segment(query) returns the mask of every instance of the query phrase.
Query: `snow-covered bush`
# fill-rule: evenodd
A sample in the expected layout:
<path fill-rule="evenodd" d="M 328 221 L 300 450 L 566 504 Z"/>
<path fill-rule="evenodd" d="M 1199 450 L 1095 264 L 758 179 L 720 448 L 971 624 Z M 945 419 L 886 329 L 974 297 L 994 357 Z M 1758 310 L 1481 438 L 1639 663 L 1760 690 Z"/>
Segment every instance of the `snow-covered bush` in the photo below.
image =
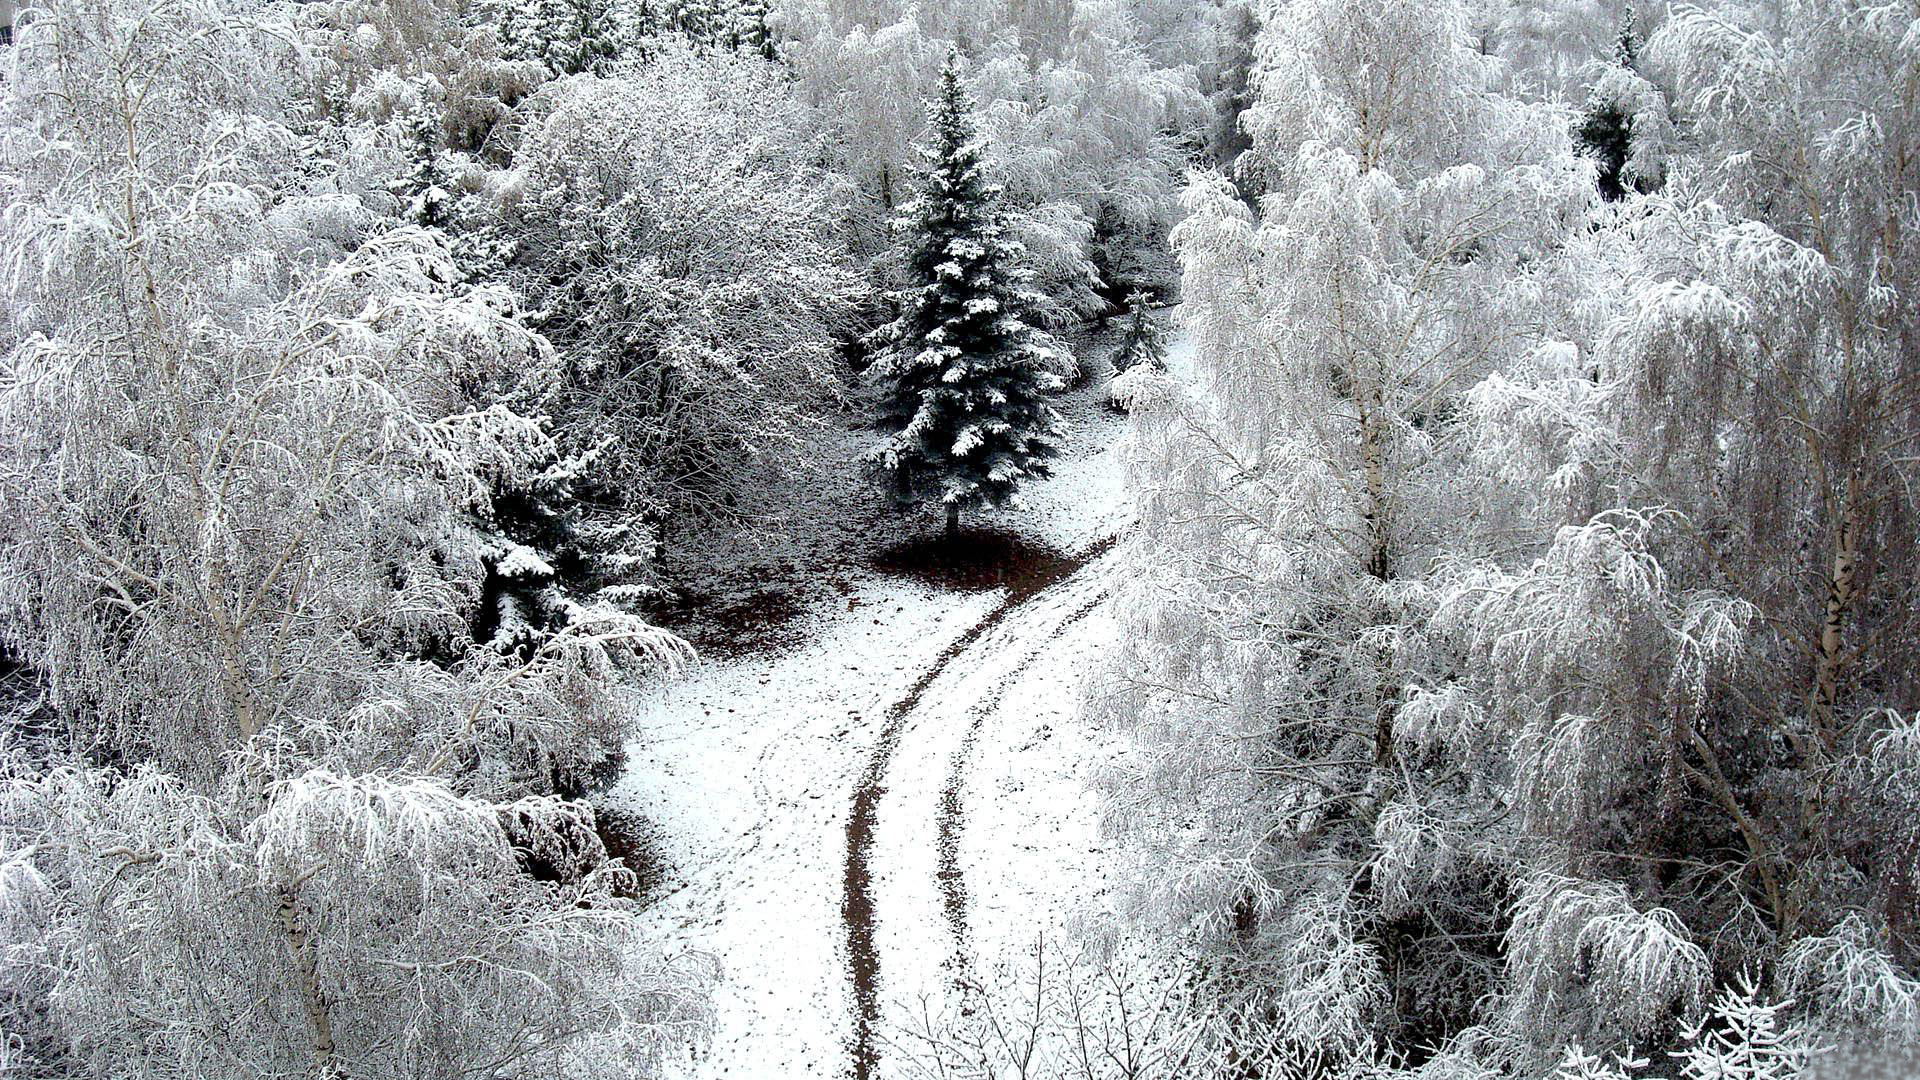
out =
<path fill-rule="evenodd" d="M 1203 977 L 1191 964 L 1139 955 L 1144 945 L 1137 941 L 1114 942 L 1098 949 L 1071 951 L 1042 937 L 1020 955 L 1000 958 L 987 973 L 959 977 L 948 994 L 924 996 L 903 1008 L 887 1038 L 904 1076 L 928 1080 L 953 1076 L 1005 1077 L 1009 1080 L 1150 1080 L 1174 1074 L 1202 1075 L 1232 1057 L 1225 1023 L 1196 1011 L 1195 981 Z"/>
<path fill-rule="evenodd" d="M 672 53 L 646 67 L 602 78 L 578 77 L 550 84 L 528 107 L 528 131 L 516 152 L 505 212 L 520 246 L 510 277 L 542 315 L 542 327 L 560 348 L 566 365 L 550 404 L 564 445 L 598 455 L 593 479 L 631 511 L 721 510 L 746 463 L 788 464 L 797 437 L 833 397 L 839 372 L 836 350 L 862 287 L 844 263 L 841 186 L 822 169 L 775 69 L 757 58 Z"/>
<path fill-rule="evenodd" d="M 572 880 L 542 881 L 526 873 L 492 807 L 457 795 L 436 781 L 308 772 L 257 789 L 258 776 L 242 769 L 210 793 L 151 769 L 127 772 L 60 768 L 38 776 L 9 775 L 0 786 L 0 844 L 23 861 L 45 920 L 39 933 L 8 937 L 7 977 L 36 969 L 51 973 L 50 1001 L 64 1038 L 55 1065 L 82 1074 L 180 1078 L 381 1075 L 459 1076 L 479 1067 L 504 1077 L 634 1077 L 697 1043 L 705 1024 L 707 968 L 697 957 L 650 959 L 616 890 L 624 870 L 604 862 Z"/>

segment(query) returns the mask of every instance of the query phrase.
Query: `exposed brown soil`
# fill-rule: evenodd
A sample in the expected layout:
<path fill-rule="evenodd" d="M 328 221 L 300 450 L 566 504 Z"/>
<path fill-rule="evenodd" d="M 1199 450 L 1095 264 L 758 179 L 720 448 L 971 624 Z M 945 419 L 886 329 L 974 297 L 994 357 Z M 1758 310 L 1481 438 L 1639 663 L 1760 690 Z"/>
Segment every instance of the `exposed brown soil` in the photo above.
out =
<path fill-rule="evenodd" d="M 618 890 L 621 896 L 644 904 L 654 898 L 670 879 L 672 868 L 661 855 L 657 846 L 655 825 L 639 814 L 615 806 L 601 805 L 595 807 L 595 829 L 609 857 L 621 859 L 634 876 L 629 887 Z"/>
<path fill-rule="evenodd" d="M 646 613 L 658 624 L 685 637 L 701 655 L 728 659 L 795 645 L 804 638 L 798 622 L 809 606 L 793 591 L 780 587 L 768 587 L 725 597 L 684 589 L 666 601 L 655 604 Z"/>
<path fill-rule="evenodd" d="M 964 591 L 981 591 L 1005 587 L 1016 593 L 1031 592 L 1063 577 L 1062 567 L 1081 565 L 1074 558 L 1051 547 L 1007 531 L 995 529 L 963 529 L 955 538 L 937 534 L 916 538 L 881 550 L 870 562 L 875 572 L 904 577 L 934 586 Z"/>

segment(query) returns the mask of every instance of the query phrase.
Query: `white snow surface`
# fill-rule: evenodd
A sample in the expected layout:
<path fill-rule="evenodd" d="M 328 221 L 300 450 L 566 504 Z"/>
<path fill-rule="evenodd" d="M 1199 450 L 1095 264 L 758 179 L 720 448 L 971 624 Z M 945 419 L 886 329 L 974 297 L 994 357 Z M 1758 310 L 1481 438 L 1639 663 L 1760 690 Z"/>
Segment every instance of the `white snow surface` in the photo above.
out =
<path fill-rule="evenodd" d="M 692 1078 L 848 1076 L 855 1015 L 844 912 L 850 807 L 891 708 L 959 638 L 1009 600 L 1006 590 L 965 593 L 855 570 L 838 599 L 816 603 L 804 618 L 797 645 L 733 658 L 697 660 L 685 678 L 645 694 L 643 736 L 630 749 L 629 769 L 608 799 L 645 816 L 658 828 L 660 853 L 674 868 L 668 892 L 647 911 L 652 927 L 716 958 L 723 968 L 714 1045 L 690 1070 Z M 982 968 L 1026 949 L 1042 931 L 1053 941 L 1108 912 L 1096 801 L 1084 782 L 1106 739 L 1080 720 L 1080 682 L 1115 632 L 1104 604 L 1106 559 L 1097 560 L 1032 596 L 956 655 L 903 718 L 899 741 L 884 776 L 870 858 L 880 1000 L 889 1014 L 951 983 L 958 954 Z M 1125 419 L 1105 409 L 1104 373 L 1062 398 L 1072 431 L 1051 479 L 1030 484 L 1023 505 L 992 516 L 992 523 L 1078 554 L 1123 527 L 1126 511 L 1114 446 Z M 957 853 L 966 897 L 965 942 L 959 940 L 937 878 L 942 792 L 958 779 Z M 886 1049 L 884 1024 L 877 1077 L 901 1075 Z"/>

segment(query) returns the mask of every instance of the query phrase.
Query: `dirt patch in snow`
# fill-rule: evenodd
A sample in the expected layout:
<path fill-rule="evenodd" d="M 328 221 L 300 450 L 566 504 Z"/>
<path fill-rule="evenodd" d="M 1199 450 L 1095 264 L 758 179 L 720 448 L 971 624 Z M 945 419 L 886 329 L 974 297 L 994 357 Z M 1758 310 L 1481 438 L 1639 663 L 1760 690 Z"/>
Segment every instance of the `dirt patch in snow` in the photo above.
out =
<path fill-rule="evenodd" d="M 954 538 L 941 534 L 914 538 L 882 550 L 871 560 L 871 568 L 882 574 L 905 577 L 932 586 L 963 591 L 982 591 L 1004 587 L 1014 594 L 1028 594 L 1064 576 L 1062 567 L 1081 565 L 1074 558 L 1039 541 L 1002 529 L 962 529 Z"/>
<path fill-rule="evenodd" d="M 810 606 L 806 599 L 786 587 L 766 587 L 724 596 L 691 589 L 682 589 L 669 602 L 658 604 L 647 612 L 648 618 L 688 639 L 701 655 L 727 659 L 774 650 L 795 644 L 804 638 L 800 623 Z"/>
<path fill-rule="evenodd" d="M 596 831 L 609 857 L 621 860 L 634 877 L 630 883 L 616 890 L 617 895 L 644 903 L 656 897 L 670 881 L 673 869 L 660 850 L 656 827 L 643 816 L 618 806 L 599 805 L 595 808 L 594 823 Z"/>

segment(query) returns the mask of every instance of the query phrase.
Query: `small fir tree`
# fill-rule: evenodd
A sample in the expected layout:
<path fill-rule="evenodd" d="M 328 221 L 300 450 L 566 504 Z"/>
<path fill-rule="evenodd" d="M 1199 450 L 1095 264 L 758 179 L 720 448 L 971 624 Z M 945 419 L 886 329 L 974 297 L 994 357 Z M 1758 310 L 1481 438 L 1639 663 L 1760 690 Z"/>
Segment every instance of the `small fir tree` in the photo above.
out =
<path fill-rule="evenodd" d="M 1724 987 L 1710 1009 L 1685 1031 L 1686 1049 L 1671 1054 L 1682 1064 L 1678 1080 L 1785 1080 L 1802 1077 L 1819 1049 L 1811 1034 L 1788 1018 L 1792 1001 L 1765 1002 L 1754 979 L 1742 972 L 1729 987 Z"/>
<path fill-rule="evenodd" d="M 1575 132 L 1576 143 L 1597 165 L 1596 184 L 1603 198 L 1610 201 L 1622 200 L 1631 190 L 1645 194 L 1654 187 L 1648 178 L 1634 175 L 1631 165 L 1635 118 L 1627 103 L 1620 100 L 1615 87 L 1601 86 L 1595 87 Z M 1632 15 L 1629 11 L 1617 41 L 1614 60 L 1617 68 L 1625 72 L 1636 72 L 1638 67 Z"/>
<path fill-rule="evenodd" d="M 1112 359 L 1113 378 L 1109 386 L 1108 408 L 1117 411 L 1127 411 L 1126 396 L 1132 392 L 1126 389 L 1121 377 L 1144 365 L 1149 371 L 1165 371 L 1165 332 L 1150 310 L 1150 294 L 1143 290 L 1136 290 L 1127 296 L 1127 320 L 1125 336 L 1119 349 Z"/>
<path fill-rule="evenodd" d="M 514 253 L 514 245 L 495 215 L 474 210 L 479 198 L 472 193 L 460 194 L 453 154 L 443 146 L 444 110 L 434 99 L 426 79 L 416 80 L 418 103 L 395 118 L 397 137 L 408 163 L 404 171 L 387 184 L 398 203 L 399 218 L 443 236 L 453 258 L 451 267 L 436 269 L 436 277 L 453 270 L 446 283 L 485 281 L 496 277 Z"/>
<path fill-rule="evenodd" d="M 779 58 L 770 21 L 771 9 L 770 0 L 741 0 L 734 14 L 733 47 L 738 50 L 754 53 L 768 60 L 775 60 Z"/>
<path fill-rule="evenodd" d="M 1121 349 L 1114 362 L 1115 372 L 1125 372 L 1140 364 L 1148 364 L 1157 370 L 1164 370 L 1166 348 L 1163 328 L 1151 312 L 1151 295 L 1144 291 L 1134 291 L 1127 299 L 1129 321 Z"/>
<path fill-rule="evenodd" d="M 605 605 L 631 614 L 652 589 L 647 577 L 656 549 L 656 535 L 645 523 L 600 510 L 614 501 L 598 475 L 600 454 L 593 450 L 573 455 L 550 454 L 527 476 L 501 479 L 490 494 L 487 513 L 477 525 L 486 577 L 470 629 L 475 642 L 503 652 L 529 657 L 543 641 Z"/>
<path fill-rule="evenodd" d="M 880 472 L 902 507 L 937 502 L 946 510 L 947 532 L 952 536 L 964 509 L 1005 503 L 1025 479 L 1045 476 L 1061 430 L 1061 419 L 1046 398 L 1060 387 L 1057 343 L 1033 326 L 1028 316 L 1036 302 L 1020 264 L 1023 249 L 1006 231 L 1000 187 L 989 179 L 986 149 L 975 118 L 975 104 L 963 84 L 960 58 L 954 49 L 942 69 L 939 89 L 928 110 L 932 138 L 920 150 L 927 163 L 922 195 L 909 206 L 902 223 L 909 235 L 908 273 L 915 284 L 902 292 L 900 317 L 875 333 L 879 354 L 872 371 L 882 390 L 882 418 L 895 434 L 874 456 Z"/>
<path fill-rule="evenodd" d="M 409 160 L 408 170 L 388 186 L 401 203 L 403 217 L 412 223 L 431 229 L 446 229 L 452 224 L 454 199 L 444 182 L 446 178 L 441 164 L 440 121 L 438 110 L 428 102 L 423 93 L 420 104 L 399 118 L 400 138 Z"/>

